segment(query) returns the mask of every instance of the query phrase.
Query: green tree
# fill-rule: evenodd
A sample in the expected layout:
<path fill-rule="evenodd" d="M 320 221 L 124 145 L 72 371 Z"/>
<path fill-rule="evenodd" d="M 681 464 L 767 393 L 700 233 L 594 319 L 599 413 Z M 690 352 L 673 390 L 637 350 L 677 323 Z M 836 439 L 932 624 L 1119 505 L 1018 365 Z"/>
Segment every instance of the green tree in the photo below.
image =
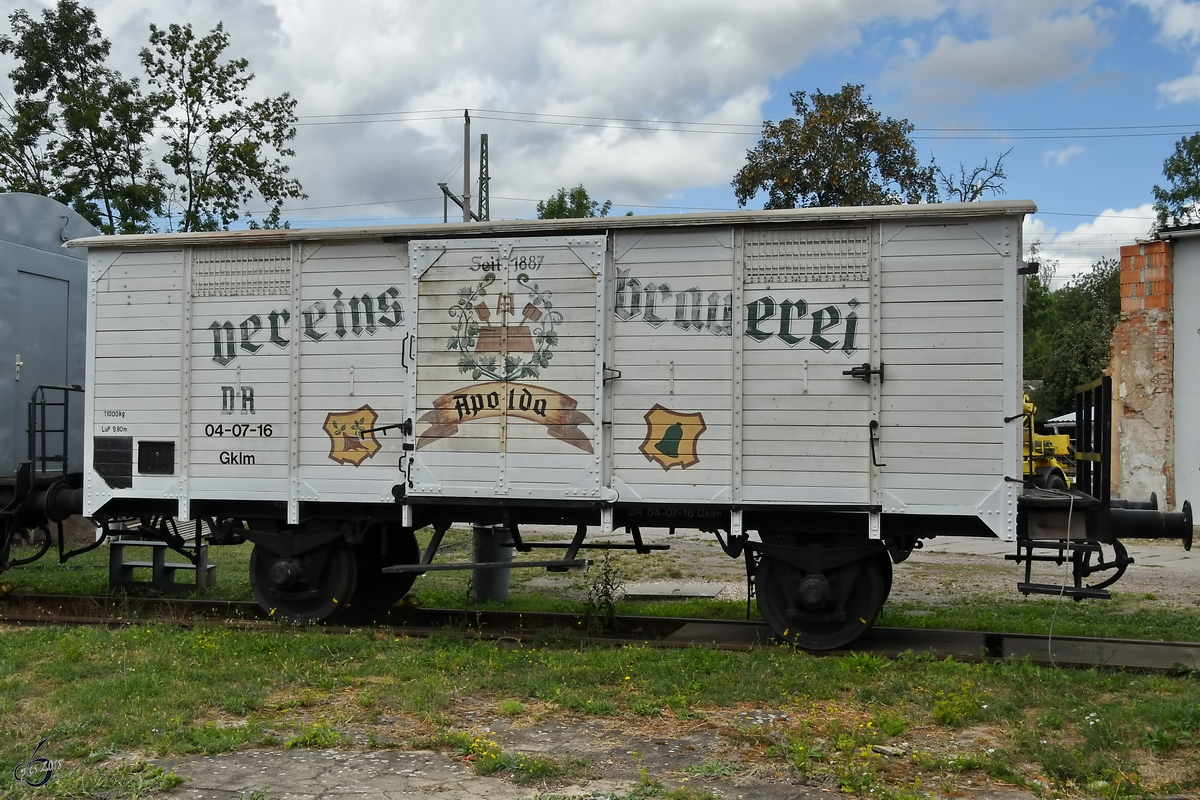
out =
<path fill-rule="evenodd" d="M 149 157 L 146 142 L 152 132 L 155 114 L 154 104 L 142 95 L 137 80 L 128 80 L 103 64 L 111 51 L 109 42 L 103 38 L 93 11 L 71 0 L 60 0 L 56 7 L 43 10 L 40 21 L 21 9 L 9 16 L 12 34 L 0 36 L 0 51 L 18 62 L 11 72 L 14 100 L 0 100 L 0 186 L 6 191 L 25 191 L 48 196 L 71 206 L 105 233 L 135 233 L 153 230 L 153 218 L 161 212 L 163 201 L 162 176 Z"/>
<path fill-rule="evenodd" d="M 1176 143 L 1174 153 L 1164 161 L 1163 172 L 1170 184 L 1165 188 L 1155 184 L 1153 191 L 1158 227 L 1175 226 L 1197 221 L 1200 217 L 1197 212 L 1200 201 L 1200 132 L 1183 138 Z"/>
<path fill-rule="evenodd" d="M 606 216 L 613 206 L 609 199 L 602 204 L 590 197 L 585 187 L 581 184 L 568 191 L 562 187 L 545 202 L 539 201 L 536 206 L 537 218 L 544 219 L 589 218 Z"/>
<path fill-rule="evenodd" d="M 1048 275 L 1039 274 L 1029 280 L 1024 326 L 1025 379 L 1042 381 L 1042 387 L 1034 395 L 1039 420 L 1050 418 L 1075 410 L 1074 388 L 1100 376 L 1110 364 L 1112 333 L 1120 319 L 1119 259 L 1107 258 L 1094 263 L 1089 271 L 1078 274 L 1058 289 L 1050 289 L 1051 268 Z"/>
<path fill-rule="evenodd" d="M 812 93 L 796 92 L 791 95 L 796 116 L 776 123 L 764 121 L 761 139 L 731 182 L 740 207 L 762 190 L 767 190 L 766 209 L 826 206 L 884 205 L 937 200 L 936 167 L 921 166 L 915 146 L 908 136 L 914 128 L 908 121 L 885 118 L 871 107 L 871 98 L 863 95 L 863 85 L 847 84 L 836 94 Z"/>
<path fill-rule="evenodd" d="M 167 214 L 171 227 L 178 231 L 221 230 L 244 216 L 251 227 L 279 227 L 282 204 L 288 199 L 305 197 L 299 182 L 289 176 L 290 169 L 283 159 L 296 155 L 289 145 L 296 135 L 296 101 L 287 93 L 251 103 L 246 92 L 254 77 L 245 58 L 222 60 L 230 40 L 221 23 L 199 40 L 189 25 L 171 24 L 166 30 L 150 25 L 150 47 L 141 50 L 141 59 L 160 110 L 159 119 L 167 131 L 163 138 L 167 153 L 163 160 L 174 174 L 169 181 Z M 257 196 L 270 208 L 262 219 L 255 219 L 242 208 Z"/>

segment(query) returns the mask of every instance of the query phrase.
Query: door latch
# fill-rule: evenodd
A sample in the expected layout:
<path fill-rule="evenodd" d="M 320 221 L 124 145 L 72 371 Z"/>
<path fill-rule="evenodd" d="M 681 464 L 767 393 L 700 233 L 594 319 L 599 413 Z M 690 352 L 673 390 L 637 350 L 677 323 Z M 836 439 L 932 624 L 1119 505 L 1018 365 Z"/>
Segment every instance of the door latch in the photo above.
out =
<path fill-rule="evenodd" d="M 872 369 L 868 362 L 843 372 L 842 374 L 861 379 L 869 384 L 871 375 L 878 375 L 881 381 L 884 379 L 884 366 L 881 362 L 879 369 Z"/>
<path fill-rule="evenodd" d="M 871 455 L 872 465 L 876 467 L 886 467 L 887 465 L 878 461 L 877 450 L 879 443 L 879 438 L 878 434 L 879 428 L 879 423 L 876 419 L 869 422 L 869 432 Z"/>
<path fill-rule="evenodd" d="M 24 363 L 21 359 L 20 354 L 16 354 L 15 369 L 15 380 L 18 381 L 20 380 L 21 369 Z"/>

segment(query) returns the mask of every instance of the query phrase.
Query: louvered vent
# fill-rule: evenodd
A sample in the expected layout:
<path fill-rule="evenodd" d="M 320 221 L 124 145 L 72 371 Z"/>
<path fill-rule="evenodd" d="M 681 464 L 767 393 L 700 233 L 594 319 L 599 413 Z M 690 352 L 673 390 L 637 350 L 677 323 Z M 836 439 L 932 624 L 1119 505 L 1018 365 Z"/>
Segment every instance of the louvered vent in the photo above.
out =
<path fill-rule="evenodd" d="M 863 227 L 839 227 L 747 228 L 745 235 L 745 284 L 775 284 L 779 283 L 864 281 L 868 280 L 869 252 L 868 228 Z"/>
<path fill-rule="evenodd" d="M 192 295 L 199 297 L 219 297 L 265 295 L 288 295 L 291 290 L 291 255 L 289 246 L 253 246 L 255 247 L 197 248 L 192 250 Z"/>

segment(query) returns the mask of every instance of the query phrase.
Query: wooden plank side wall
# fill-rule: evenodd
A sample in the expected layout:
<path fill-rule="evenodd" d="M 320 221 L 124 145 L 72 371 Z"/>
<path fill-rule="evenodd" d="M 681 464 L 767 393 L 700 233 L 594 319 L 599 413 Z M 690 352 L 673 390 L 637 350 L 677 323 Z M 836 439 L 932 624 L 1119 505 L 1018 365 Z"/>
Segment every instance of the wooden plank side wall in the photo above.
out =
<path fill-rule="evenodd" d="M 276 253 L 259 275 L 231 257 L 229 268 L 207 252 L 203 290 L 190 299 L 190 326 L 183 330 L 190 253 L 133 251 L 117 255 L 98 285 L 94 308 L 91 420 L 93 433 L 177 442 L 177 454 L 187 451 L 186 497 L 388 504 L 401 477 L 402 435 L 376 436 L 368 454 L 326 430 L 329 419 L 380 426 L 414 419 L 417 437 L 429 434 L 434 400 L 477 386 L 544 389 L 572 401 L 581 442 L 569 444 L 570 432 L 518 416 L 483 415 L 435 436 L 414 453 L 427 493 L 466 497 L 591 498 L 610 483 L 620 502 L 859 505 L 872 502 L 870 418 L 879 412 L 877 482 L 888 508 L 912 513 L 971 514 L 1000 495 L 1005 475 L 1020 467 L 1012 433 L 1003 421 L 1019 388 L 1019 304 L 1013 272 L 1020 245 L 1005 244 L 1004 220 L 944 224 L 870 223 L 882 301 L 877 322 L 871 322 L 871 288 L 857 249 L 828 271 L 809 253 L 801 271 L 777 270 L 765 246 L 754 252 L 753 271 L 744 272 L 743 233 L 730 227 L 622 229 L 609 236 L 607 274 L 595 275 L 568 242 L 528 245 L 547 258 L 540 272 L 510 273 L 470 302 L 481 329 L 507 322 L 506 337 L 529 335 L 533 353 L 549 356 L 536 375 L 502 380 L 464 365 L 464 343 L 451 347 L 453 314 L 465 287 L 483 281 L 473 257 L 525 239 L 482 240 L 450 247 L 419 281 L 409 273 L 409 242 L 293 243 L 288 260 Z M 866 362 L 877 335 L 885 374 L 874 410 L 870 385 L 844 373 Z M 542 348 L 548 306 L 527 305 L 533 282 L 553 301 L 555 345 Z M 132 495 L 163 496 L 177 477 L 136 478 Z M 604 335 L 602 360 L 615 379 L 597 390 L 597 337 Z M 606 280 L 601 320 L 597 326 L 597 292 Z M 182 418 L 188 418 L 187 447 L 180 442 Z M 480 356 L 477 330 L 467 354 Z M 190 353 L 190 374 L 182 371 L 183 351 Z M 113 411 L 126 415 L 115 432 Z"/>
<path fill-rule="evenodd" d="M 888 510 L 906 510 L 910 513 L 969 513 L 1003 485 L 1007 458 L 1005 445 L 1006 365 L 1005 333 L 1015 322 L 1005 319 L 1005 269 L 1015 270 L 1014 258 L 1002 256 L 995 244 L 969 224 L 909 225 L 884 225 L 882 249 L 882 359 L 886 367 L 880 415 L 880 460 L 888 466 L 880 470 L 880 486 L 886 493 Z"/>
<path fill-rule="evenodd" d="M 403 455 L 403 437 L 397 429 L 374 436 L 374 443 L 356 441 L 352 428 L 360 419 L 365 428 L 374 414 L 375 426 L 401 423 L 411 415 L 406 403 L 405 382 L 412 363 L 402 355 L 411 303 L 408 294 L 407 246 L 373 242 L 353 244 L 328 244 L 304 252 L 299 274 L 299 433 L 298 475 L 310 497 L 339 502 L 393 503 L 392 488 L 401 481 L 399 462 Z M 337 449 L 324 425 L 331 414 L 343 422 L 352 448 L 346 452 L 344 438 Z M 323 305 L 327 317 L 318 319 Z"/>
<path fill-rule="evenodd" d="M 269 294 L 193 298 L 193 336 L 190 498 L 283 499 L 288 497 L 293 478 L 301 482 L 300 496 L 306 501 L 392 503 L 391 488 L 400 481 L 401 436 L 356 436 L 352 428 L 399 423 L 407 417 L 404 400 L 404 371 L 401 361 L 407 300 L 407 266 L 383 243 L 316 246 L 302 257 L 297 247 L 290 265 L 292 282 L 298 282 L 298 294 L 285 293 L 277 280 Z M 344 427 L 336 437 L 324 427 L 331 413 Z M 296 471 L 292 473 L 292 436 L 297 437 Z M 234 348 L 229 351 L 227 321 L 233 330 Z M 298 348 L 297 375 L 293 375 L 293 350 Z"/>
<path fill-rule="evenodd" d="M 622 501 L 703 502 L 731 502 L 732 473 L 733 321 L 733 233 L 729 228 L 695 231 L 619 232 L 614 238 L 614 286 L 611 292 L 613 336 L 609 365 L 622 373 L 612 384 L 610 418 L 612 422 L 612 479 Z M 657 406 L 676 414 L 701 416 L 704 429 L 694 443 L 696 461 L 686 467 L 669 457 L 671 444 L 651 435 L 647 415 Z M 668 452 L 655 451 L 660 444 Z"/>
<path fill-rule="evenodd" d="M 191 499 L 276 499 L 286 497 L 289 481 L 288 440 L 290 368 L 288 356 L 284 349 L 269 343 L 269 313 L 288 309 L 289 297 L 242 296 L 226 297 L 193 297 L 192 302 L 189 448 L 189 486 Z M 268 330 L 254 335 L 253 316 Z M 258 346 L 256 353 L 246 349 Z"/>
<path fill-rule="evenodd" d="M 101 270 L 88 291 L 95 291 L 90 313 L 88 384 L 85 402 L 90 414 L 85 459 L 88 468 L 92 463 L 93 436 L 133 438 L 133 487 L 111 490 L 90 467 L 85 474 L 89 505 L 111 496 L 168 497 L 178 485 L 181 401 L 180 397 L 183 296 L 183 252 L 177 251 L 139 251 L 115 254 L 111 264 Z M 174 476 L 143 475 L 138 472 L 137 454 L 140 441 L 173 442 L 176 462 Z"/>
<path fill-rule="evenodd" d="M 748 318 L 743 361 L 743 498 L 748 502 L 866 505 L 869 501 L 869 395 L 867 383 L 842 373 L 866 361 L 870 338 L 869 287 L 866 281 L 749 284 L 743 289 L 749 316 L 766 316 L 752 326 Z"/>

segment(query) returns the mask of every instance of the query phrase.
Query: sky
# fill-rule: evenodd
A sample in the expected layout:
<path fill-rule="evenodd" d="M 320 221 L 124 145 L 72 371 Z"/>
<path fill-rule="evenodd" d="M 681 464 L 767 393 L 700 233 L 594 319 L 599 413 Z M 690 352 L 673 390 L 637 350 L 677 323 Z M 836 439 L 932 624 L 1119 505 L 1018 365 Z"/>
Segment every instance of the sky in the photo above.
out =
<path fill-rule="evenodd" d="M 462 192 L 463 109 L 470 109 L 474 147 L 480 133 L 488 133 L 492 219 L 533 218 L 537 201 L 581 183 L 595 199 L 613 201 L 613 215 L 738 208 L 730 182 L 759 136 L 762 122 L 792 116 L 791 92 L 836 92 L 847 83 L 862 83 L 880 113 L 912 122 L 918 152 L 950 172 L 1004 156 L 1005 198 L 1034 200 L 1040 211 L 1026 220 L 1025 242 L 1039 241 L 1043 259 L 1057 260 L 1059 281 L 1147 235 L 1152 223 L 1153 186 L 1165 183 L 1161 166 L 1181 137 L 1200 130 L 1200 4 L 1175 0 L 1088 2 L 1081 0 L 771 0 L 631 0 L 460 2 L 273 0 L 93 0 L 99 23 L 113 47 L 111 65 L 133 77 L 151 24 L 190 23 L 201 33 L 222 21 L 232 37 L 230 55 L 247 58 L 256 77 L 249 90 L 253 99 L 289 92 L 299 101 L 292 170 L 309 197 L 285 205 L 284 216 L 295 228 L 441 221 L 441 181 Z M 37 15 L 44 2 L 0 0 L 3 17 L 20 7 Z M 12 67 L 0 58 L 0 75 Z"/>

